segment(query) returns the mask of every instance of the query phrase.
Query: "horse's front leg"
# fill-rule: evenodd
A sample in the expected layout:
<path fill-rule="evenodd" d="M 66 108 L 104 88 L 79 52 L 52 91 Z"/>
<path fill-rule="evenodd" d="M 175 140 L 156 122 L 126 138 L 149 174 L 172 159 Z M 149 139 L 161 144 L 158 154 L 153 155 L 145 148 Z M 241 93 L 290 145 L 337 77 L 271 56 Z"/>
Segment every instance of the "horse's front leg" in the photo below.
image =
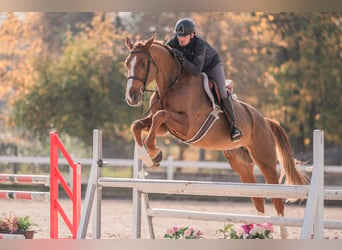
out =
<path fill-rule="evenodd" d="M 136 147 L 138 158 L 142 160 L 146 166 L 153 166 L 153 164 L 152 160 L 148 154 L 147 153 L 143 145 L 142 138 L 142 131 L 149 132 L 152 122 L 152 115 L 149 116 L 139 120 L 134 121 L 131 127 L 132 135 L 133 133 L 136 143 Z M 161 126 L 160 126 L 157 132 L 158 135 L 165 134 L 167 131 L 166 127 L 163 125 Z"/>
<path fill-rule="evenodd" d="M 142 119 L 134 121 L 131 127 L 132 134 L 133 134 L 135 139 L 136 145 L 136 151 L 138 158 L 142 160 L 146 166 L 153 166 L 153 163 L 151 159 L 143 146 L 142 137 L 142 131 L 149 131 L 152 121 L 152 116 L 149 116 Z"/>
<path fill-rule="evenodd" d="M 162 159 L 162 153 L 160 149 L 156 145 L 156 137 L 161 127 L 166 127 L 166 124 L 169 129 L 176 130 L 180 134 L 185 134 L 188 127 L 186 123 L 187 119 L 185 119 L 185 115 L 180 113 L 172 112 L 164 110 L 159 110 L 152 118 L 152 122 L 149 133 L 145 140 L 145 144 L 148 152 L 154 164 L 152 168 L 158 167 Z"/>
<path fill-rule="evenodd" d="M 136 143 L 141 147 L 143 147 L 142 136 L 142 131 L 144 131 L 148 132 L 151 126 L 152 122 L 152 116 L 148 116 L 148 117 L 134 121 L 131 127 L 132 135 L 133 133 Z"/>

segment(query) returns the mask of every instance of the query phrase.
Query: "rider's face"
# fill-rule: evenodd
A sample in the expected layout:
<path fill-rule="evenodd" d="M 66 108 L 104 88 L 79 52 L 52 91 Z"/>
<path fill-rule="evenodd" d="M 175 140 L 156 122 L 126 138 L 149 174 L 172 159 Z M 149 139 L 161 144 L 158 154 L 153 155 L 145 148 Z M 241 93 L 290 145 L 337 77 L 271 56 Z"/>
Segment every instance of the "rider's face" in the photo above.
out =
<path fill-rule="evenodd" d="M 180 46 L 185 46 L 189 44 L 190 42 L 191 35 L 189 34 L 190 35 L 181 36 L 177 35 L 177 38 Z"/>

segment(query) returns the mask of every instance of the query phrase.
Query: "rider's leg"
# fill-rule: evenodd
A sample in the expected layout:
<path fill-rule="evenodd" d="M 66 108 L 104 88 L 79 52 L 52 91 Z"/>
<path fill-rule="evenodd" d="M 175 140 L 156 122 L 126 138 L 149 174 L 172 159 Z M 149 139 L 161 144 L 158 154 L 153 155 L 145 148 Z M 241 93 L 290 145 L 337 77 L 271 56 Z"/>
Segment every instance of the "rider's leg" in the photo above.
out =
<path fill-rule="evenodd" d="M 228 93 L 225 87 L 225 77 L 224 68 L 222 63 L 220 63 L 217 65 L 207 73 L 209 78 L 213 78 L 216 82 L 218 86 L 218 90 L 220 95 L 221 103 L 222 108 L 228 121 L 231 125 L 231 140 L 235 142 L 240 140 L 241 136 L 242 138 L 242 133 L 240 129 L 236 126 L 235 121 L 235 114 L 231 97 Z"/>
<path fill-rule="evenodd" d="M 235 113 L 233 108 L 233 104 L 230 96 L 228 96 L 224 98 L 221 98 L 221 104 L 225 114 L 229 122 L 229 116 L 231 119 L 231 140 L 234 142 L 238 141 L 241 139 L 242 135 L 242 133 L 235 123 Z"/>

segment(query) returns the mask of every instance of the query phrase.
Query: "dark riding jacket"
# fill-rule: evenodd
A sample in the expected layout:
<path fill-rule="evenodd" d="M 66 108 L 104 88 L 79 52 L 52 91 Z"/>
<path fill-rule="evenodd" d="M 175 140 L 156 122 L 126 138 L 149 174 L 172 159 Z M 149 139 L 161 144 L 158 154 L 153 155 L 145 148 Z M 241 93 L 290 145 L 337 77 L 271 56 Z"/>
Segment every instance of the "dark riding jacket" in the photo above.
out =
<path fill-rule="evenodd" d="M 198 75 L 202 72 L 207 72 L 214 68 L 216 65 L 220 63 L 221 59 L 217 51 L 202 38 L 199 36 L 195 35 L 193 39 L 192 37 L 189 44 L 185 46 L 180 46 L 176 34 L 170 40 L 165 43 L 171 47 L 171 48 L 175 48 L 182 52 L 184 56 L 184 60 L 183 64 L 184 68 L 192 74 Z"/>

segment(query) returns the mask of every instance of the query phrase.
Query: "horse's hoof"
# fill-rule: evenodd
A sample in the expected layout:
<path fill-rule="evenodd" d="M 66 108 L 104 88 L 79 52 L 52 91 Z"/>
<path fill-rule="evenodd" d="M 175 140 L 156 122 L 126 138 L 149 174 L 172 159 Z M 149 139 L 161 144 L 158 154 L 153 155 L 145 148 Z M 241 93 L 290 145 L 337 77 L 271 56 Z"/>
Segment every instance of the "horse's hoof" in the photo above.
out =
<path fill-rule="evenodd" d="M 152 159 L 152 161 L 154 164 L 158 164 L 159 167 L 159 163 L 162 161 L 163 154 L 162 156 L 162 151 L 160 151 L 156 156 L 156 157 Z"/>
<path fill-rule="evenodd" d="M 156 163 L 152 165 L 151 168 L 154 169 L 155 169 L 159 168 L 160 164 L 158 163 Z"/>

